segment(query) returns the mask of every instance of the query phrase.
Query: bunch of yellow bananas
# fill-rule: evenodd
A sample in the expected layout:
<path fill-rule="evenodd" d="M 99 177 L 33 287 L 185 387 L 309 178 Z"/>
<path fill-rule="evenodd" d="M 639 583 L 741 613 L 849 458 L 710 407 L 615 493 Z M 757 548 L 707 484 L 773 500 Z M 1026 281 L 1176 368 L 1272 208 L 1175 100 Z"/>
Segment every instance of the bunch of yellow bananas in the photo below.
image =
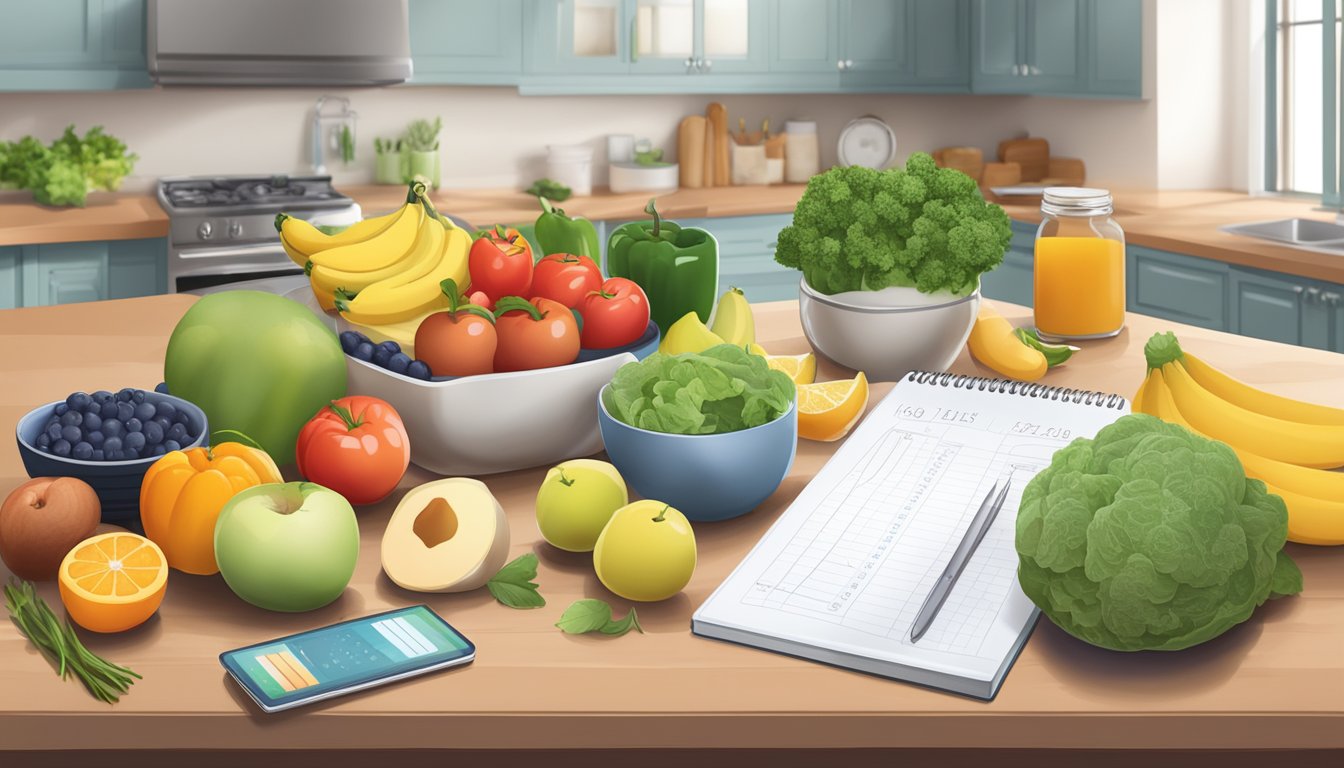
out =
<path fill-rule="evenodd" d="M 1229 445 L 1239 457 L 1247 476 L 1264 482 L 1269 492 L 1281 497 L 1288 508 L 1288 540 L 1302 543 L 1324 545 L 1344 544 L 1344 474 L 1328 470 L 1344 465 L 1344 410 L 1294 400 L 1258 390 L 1224 373 L 1178 347 L 1174 334 L 1157 334 L 1147 343 L 1150 371 L 1133 400 L 1133 408 Z"/>
<path fill-rule="evenodd" d="M 327 235 L 304 220 L 280 213 L 276 223 L 284 250 L 294 262 L 305 268 L 318 303 L 326 310 L 337 309 L 348 321 L 371 327 L 402 322 L 448 306 L 441 285 L 445 279 L 453 279 L 460 286 L 467 286 L 469 235 L 437 212 L 427 197 L 424 183 L 412 181 L 405 205 L 389 214 L 361 221 L 334 235 Z"/>

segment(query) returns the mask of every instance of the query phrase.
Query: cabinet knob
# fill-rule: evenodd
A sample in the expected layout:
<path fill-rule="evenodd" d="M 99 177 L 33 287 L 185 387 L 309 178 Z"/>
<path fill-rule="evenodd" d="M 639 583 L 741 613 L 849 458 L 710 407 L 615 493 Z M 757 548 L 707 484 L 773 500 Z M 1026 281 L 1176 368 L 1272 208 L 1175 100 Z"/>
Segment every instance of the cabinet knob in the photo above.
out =
<path fill-rule="evenodd" d="M 1341 294 L 1336 292 L 1330 291 L 1332 292 L 1326 292 L 1322 294 L 1322 301 L 1328 305 L 1333 306 L 1338 306 L 1341 298 Z"/>
<path fill-rule="evenodd" d="M 1296 284 L 1293 288 L 1293 293 L 1300 295 L 1305 291 L 1304 287 Z"/>
<path fill-rule="evenodd" d="M 699 66 L 701 70 L 707 72 L 712 69 L 712 60 L 704 59 L 699 60 Z"/>
<path fill-rule="evenodd" d="M 1041 71 L 1039 67 L 1032 65 L 1025 67 L 1028 75 L 1040 75 Z"/>
<path fill-rule="evenodd" d="M 1310 302 L 1315 302 L 1319 301 L 1321 292 L 1319 288 L 1315 287 L 1310 287 L 1305 290 L 1305 298 Z"/>
<path fill-rule="evenodd" d="M 689 71 L 697 66 L 697 60 L 691 57 L 687 57 L 684 62 L 684 65 L 688 71 Z"/>
<path fill-rule="evenodd" d="M 845 60 L 837 60 L 837 66 L 839 70 L 843 70 L 846 68 L 846 64 Z"/>

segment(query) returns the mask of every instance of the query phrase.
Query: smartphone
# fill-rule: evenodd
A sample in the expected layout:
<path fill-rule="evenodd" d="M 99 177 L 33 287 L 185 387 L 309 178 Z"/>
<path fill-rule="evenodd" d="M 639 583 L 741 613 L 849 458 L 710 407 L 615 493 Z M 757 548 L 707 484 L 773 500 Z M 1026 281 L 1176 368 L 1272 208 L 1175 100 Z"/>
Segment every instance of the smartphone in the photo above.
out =
<path fill-rule="evenodd" d="M 222 653 L 219 658 L 222 665 L 264 712 L 275 712 L 471 662 L 475 656 L 475 645 L 424 604 L 351 620 Z"/>

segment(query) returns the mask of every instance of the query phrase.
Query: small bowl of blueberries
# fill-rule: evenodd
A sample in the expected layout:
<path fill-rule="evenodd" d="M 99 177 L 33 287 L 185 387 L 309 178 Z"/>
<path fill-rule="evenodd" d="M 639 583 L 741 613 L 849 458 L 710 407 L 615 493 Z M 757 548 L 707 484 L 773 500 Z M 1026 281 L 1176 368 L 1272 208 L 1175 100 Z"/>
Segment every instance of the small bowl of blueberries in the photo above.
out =
<path fill-rule="evenodd" d="M 166 452 L 204 446 L 208 441 L 208 423 L 203 411 L 190 402 L 168 394 L 129 388 L 115 392 L 73 393 L 65 399 L 38 407 L 19 420 L 16 431 L 19 454 L 30 477 L 56 476 L 75 477 L 87 482 L 99 495 L 104 523 L 138 524 L 140 486 L 147 469 Z"/>

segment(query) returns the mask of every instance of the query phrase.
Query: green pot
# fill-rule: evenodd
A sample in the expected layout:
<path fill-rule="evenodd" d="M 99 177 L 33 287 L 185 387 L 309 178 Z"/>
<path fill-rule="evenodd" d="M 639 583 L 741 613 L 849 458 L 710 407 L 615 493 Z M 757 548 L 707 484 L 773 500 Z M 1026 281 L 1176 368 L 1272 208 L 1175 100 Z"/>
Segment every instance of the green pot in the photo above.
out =
<path fill-rule="evenodd" d="M 387 152 L 376 155 L 375 182 L 379 184 L 402 184 L 404 176 L 403 169 L 403 152 Z"/>
<path fill-rule="evenodd" d="M 411 151 L 404 153 L 408 160 L 405 172 L 404 181 L 408 182 L 417 175 L 430 179 L 431 186 L 436 189 L 440 186 L 440 166 L 438 149 L 430 151 Z"/>

